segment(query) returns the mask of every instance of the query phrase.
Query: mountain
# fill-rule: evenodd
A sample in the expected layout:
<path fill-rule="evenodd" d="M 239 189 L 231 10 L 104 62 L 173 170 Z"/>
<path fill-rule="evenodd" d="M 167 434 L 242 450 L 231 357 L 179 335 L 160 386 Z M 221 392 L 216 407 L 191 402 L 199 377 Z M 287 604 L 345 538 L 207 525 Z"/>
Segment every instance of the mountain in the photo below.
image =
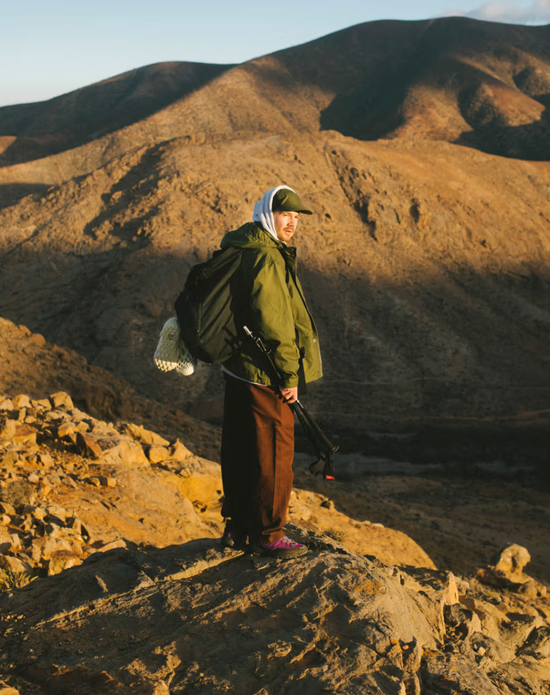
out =
<path fill-rule="evenodd" d="M 71 160 L 75 171 L 83 173 L 130 148 L 179 136 L 200 140 L 263 132 L 293 133 L 332 130 L 363 140 L 389 138 L 443 140 L 467 145 L 495 154 L 535 160 L 548 158 L 550 71 L 550 27 L 530 27 L 488 23 L 461 17 L 415 22 L 385 21 L 361 24 L 308 43 L 235 66 L 182 63 L 159 64 L 136 70 L 46 102 L 0 108 L 0 137 L 5 138 L 0 164 L 4 166 L 40 158 L 94 141 L 86 151 L 86 162 Z"/>
<path fill-rule="evenodd" d="M 0 165 L 5 166 L 44 157 L 68 149 L 77 147 L 143 119 L 191 93 L 226 70 L 229 66 L 176 62 L 148 66 L 122 74 L 76 91 L 42 102 L 0 108 Z"/>
<path fill-rule="evenodd" d="M 461 437 L 460 448 L 442 443 L 450 457 L 469 457 L 469 443 L 488 431 L 493 440 L 522 443 L 499 448 L 498 457 L 515 462 L 528 443 L 536 459 L 546 448 L 549 369 L 550 308 L 548 299 L 550 167 L 545 149 L 549 27 L 519 27 L 452 18 L 423 22 L 378 22 L 362 25 L 237 66 L 211 66 L 212 73 L 190 70 L 196 81 L 191 91 L 158 89 L 170 103 L 142 117 L 138 108 L 124 126 L 109 81 L 80 91 L 83 101 L 88 89 L 104 90 L 113 122 L 107 126 L 98 112 L 91 114 L 86 143 L 0 169 L 0 258 L 0 314 L 116 375 L 146 397 L 213 420 L 218 416 L 223 384 L 218 369 L 201 365 L 196 376 L 185 380 L 156 372 L 151 360 L 159 332 L 191 266 L 214 250 L 225 232 L 249 220 L 254 203 L 266 189 L 282 181 L 297 189 L 317 213 L 297 234 L 302 279 L 321 334 L 325 376 L 308 396 L 311 408 L 345 446 L 377 448 L 377 432 L 407 433 L 427 442 L 434 427 Z M 16 137 L 5 122 L 29 124 L 27 106 L 0 110 L 4 136 Z M 45 133 L 52 102 L 34 106 L 35 134 Z M 66 133 L 83 115 L 67 106 L 65 125 L 55 132 Z"/>

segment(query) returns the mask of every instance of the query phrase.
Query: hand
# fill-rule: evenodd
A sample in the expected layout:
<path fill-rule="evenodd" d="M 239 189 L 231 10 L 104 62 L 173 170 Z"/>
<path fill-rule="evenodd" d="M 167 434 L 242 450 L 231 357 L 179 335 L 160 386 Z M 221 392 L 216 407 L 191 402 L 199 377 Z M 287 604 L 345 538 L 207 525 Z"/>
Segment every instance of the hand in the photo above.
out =
<path fill-rule="evenodd" d="M 298 387 L 289 388 L 285 387 L 279 387 L 282 395 L 285 402 L 290 404 L 296 402 L 298 399 Z"/>

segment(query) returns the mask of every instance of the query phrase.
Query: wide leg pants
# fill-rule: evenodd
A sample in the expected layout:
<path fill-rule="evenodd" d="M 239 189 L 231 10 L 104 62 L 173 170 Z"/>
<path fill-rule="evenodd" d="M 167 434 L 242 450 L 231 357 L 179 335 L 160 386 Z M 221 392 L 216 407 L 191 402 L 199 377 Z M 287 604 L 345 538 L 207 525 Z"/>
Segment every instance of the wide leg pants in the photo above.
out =
<path fill-rule="evenodd" d="M 231 519 L 231 526 L 240 532 L 249 535 L 252 541 L 263 543 L 271 543 L 283 537 L 293 480 L 294 434 L 294 418 L 291 408 L 274 388 L 247 383 L 224 373 L 226 383 L 221 455 L 222 474 L 225 500 L 222 509 L 222 515 Z"/>

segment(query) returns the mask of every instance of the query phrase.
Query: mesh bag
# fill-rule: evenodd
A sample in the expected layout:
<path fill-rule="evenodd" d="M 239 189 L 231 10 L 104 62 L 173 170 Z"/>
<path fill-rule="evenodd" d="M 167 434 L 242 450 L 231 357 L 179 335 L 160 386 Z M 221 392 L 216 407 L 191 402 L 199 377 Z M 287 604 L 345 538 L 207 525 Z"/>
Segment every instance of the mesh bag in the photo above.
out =
<path fill-rule="evenodd" d="M 186 376 L 194 374 L 196 364 L 196 360 L 191 354 L 187 348 L 181 337 L 179 324 L 177 318 L 171 318 L 164 324 L 154 356 L 154 361 L 157 368 L 165 372 L 175 370 L 180 374 Z"/>

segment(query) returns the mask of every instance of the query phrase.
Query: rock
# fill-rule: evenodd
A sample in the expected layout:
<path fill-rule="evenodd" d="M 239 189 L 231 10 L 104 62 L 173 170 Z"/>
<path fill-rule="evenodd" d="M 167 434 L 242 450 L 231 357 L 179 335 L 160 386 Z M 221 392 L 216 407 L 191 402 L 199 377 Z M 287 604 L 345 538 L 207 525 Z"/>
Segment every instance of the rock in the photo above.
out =
<path fill-rule="evenodd" d="M 474 695 L 501 695 L 518 692 L 545 692 L 550 630 L 530 625 L 528 617 L 520 617 L 521 629 L 512 642 L 505 640 L 504 623 L 513 623 L 519 616 L 504 621 L 494 636 L 488 635 L 476 612 L 490 614 L 494 608 L 479 590 L 461 598 L 475 606 L 475 612 L 459 604 L 444 607 L 445 623 L 441 623 L 442 605 L 438 583 L 445 575 L 432 571 L 409 576 L 408 570 L 392 568 L 353 553 L 331 540 L 292 529 L 292 534 L 311 546 L 308 554 L 294 561 L 282 562 L 220 548 L 218 541 L 200 540 L 147 553 L 118 546 L 116 541 L 69 571 L 35 581 L 23 592 L 15 592 L 3 605 L 3 611 L 17 621 L 17 629 L 0 636 L 0 648 L 17 666 L 17 675 L 39 689 L 44 683 L 53 692 L 77 695 L 82 682 L 100 684 L 95 691 L 148 693 L 196 691 L 205 695 L 228 690 L 249 695 L 265 692 L 282 693 L 356 692 L 377 695 L 470 693 Z M 69 649 L 65 641 L 50 638 L 74 627 L 75 615 L 78 621 L 78 644 L 84 645 L 75 664 L 75 639 Z M 516 639 L 524 640 L 516 656 Z"/>
<path fill-rule="evenodd" d="M 153 446 L 167 447 L 170 443 L 168 441 L 156 433 L 146 429 L 142 426 L 138 426 L 133 424 L 125 424 L 122 429 L 123 432 L 142 444 Z"/>
<path fill-rule="evenodd" d="M 42 480 L 39 484 L 39 492 L 42 497 L 47 497 L 51 491 L 52 489 L 51 487 L 46 481 Z"/>
<path fill-rule="evenodd" d="M 58 574 L 67 569 L 81 564 L 81 558 L 73 552 L 69 550 L 56 550 L 51 556 L 48 565 L 48 575 L 50 576 Z"/>
<path fill-rule="evenodd" d="M 9 571 L 13 573 L 22 574 L 24 573 L 29 574 L 32 572 L 32 568 L 30 564 L 24 562 L 18 558 L 10 555 L 0 554 L 0 569 Z"/>
<path fill-rule="evenodd" d="M 66 410 L 70 411 L 74 409 L 74 405 L 70 395 L 65 392 L 58 392 L 51 395 L 50 400 L 54 408 L 63 408 Z"/>
<path fill-rule="evenodd" d="M 170 458 L 179 461 L 183 462 L 194 454 L 186 447 L 182 443 L 179 439 L 176 439 L 170 450 Z"/>
<path fill-rule="evenodd" d="M 149 462 L 142 448 L 137 442 L 127 441 L 121 441 L 118 445 L 109 450 L 104 453 L 103 458 L 106 463 L 116 465 L 121 464 L 132 467 L 149 466 Z"/>
<path fill-rule="evenodd" d="M 12 546 L 12 542 L 11 537 L 8 531 L 4 526 L 0 526 L 0 553 L 4 554 L 9 551 Z"/>
<path fill-rule="evenodd" d="M 43 335 L 37 333 L 33 333 L 29 338 L 30 342 L 31 342 L 39 347 L 43 347 L 46 345 L 46 341 Z"/>
<path fill-rule="evenodd" d="M 117 483 L 117 481 L 115 478 L 111 477 L 100 476 L 100 481 L 102 486 L 106 486 L 107 487 L 112 488 L 116 487 Z"/>
<path fill-rule="evenodd" d="M 0 682 L 0 695 L 20 695 L 20 691 L 17 689 L 7 685 L 6 683 L 2 682 Z"/>
<path fill-rule="evenodd" d="M 107 552 L 107 551 L 119 548 L 127 548 L 126 542 L 122 539 L 118 539 L 105 544 L 95 544 L 94 547 L 98 552 Z"/>
<path fill-rule="evenodd" d="M 31 403 L 32 407 L 44 412 L 44 411 L 48 411 L 52 408 L 50 400 L 45 398 L 45 399 L 32 400 Z"/>
<path fill-rule="evenodd" d="M 2 411 L 13 410 L 14 408 L 12 400 L 8 398 L 0 398 L 0 411 Z"/>
<path fill-rule="evenodd" d="M 92 459 L 98 459 L 102 457 L 103 451 L 98 442 L 90 436 L 84 434 L 79 432 L 77 436 L 77 445 L 82 456 Z"/>
<path fill-rule="evenodd" d="M 52 457 L 49 453 L 45 452 L 41 452 L 37 455 L 38 463 L 42 466 L 48 468 L 54 465 L 54 461 Z"/>
<path fill-rule="evenodd" d="M 168 448 L 160 446 L 152 446 L 149 448 L 148 455 L 149 461 L 154 464 L 159 463 L 168 459 L 170 455 Z"/>
<path fill-rule="evenodd" d="M 11 515 L 15 515 L 15 509 L 13 505 L 9 503 L 4 500 L 0 501 L 0 510 L 5 514 Z"/>
<path fill-rule="evenodd" d="M 7 420 L 0 434 L 0 440 L 11 440 L 13 443 L 27 446 L 36 444 L 36 430 L 28 424 L 20 424 L 16 421 L 12 420 Z"/>
<path fill-rule="evenodd" d="M 496 570 L 505 574 L 513 581 L 521 582 L 524 578 L 523 569 L 530 561 L 531 557 L 527 549 L 515 544 L 509 546 L 502 551 L 498 560 L 495 566 Z"/>
<path fill-rule="evenodd" d="M 76 442 L 75 428 L 74 423 L 68 421 L 61 424 L 57 429 L 57 437 L 61 439 L 66 438 L 72 438 L 72 440 Z"/>
<path fill-rule="evenodd" d="M 12 402 L 14 408 L 19 410 L 23 408 L 31 408 L 31 403 L 27 395 L 22 394 L 13 398 Z"/>
<path fill-rule="evenodd" d="M 33 483 L 37 483 L 40 481 L 40 477 L 35 473 L 33 471 L 27 478 L 28 482 Z"/>
<path fill-rule="evenodd" d="M 36 495 L 33 486 L 26 481 L 18 480 L 8 483 L 7 487 L 1 491 L 2 500 L 9 503 L 13 507 L 26 504 L 33 504 Z"/>
<path fill-rule="evenodd" d="M 539 598 L 543 598 L 547 596 L 548 592 L 547 587 L 543 584 L 532 579 L 528 579 L 528 580 L 520 585 L 517 590 L 517 593 L 528 598 L 534 599 Z"/>

